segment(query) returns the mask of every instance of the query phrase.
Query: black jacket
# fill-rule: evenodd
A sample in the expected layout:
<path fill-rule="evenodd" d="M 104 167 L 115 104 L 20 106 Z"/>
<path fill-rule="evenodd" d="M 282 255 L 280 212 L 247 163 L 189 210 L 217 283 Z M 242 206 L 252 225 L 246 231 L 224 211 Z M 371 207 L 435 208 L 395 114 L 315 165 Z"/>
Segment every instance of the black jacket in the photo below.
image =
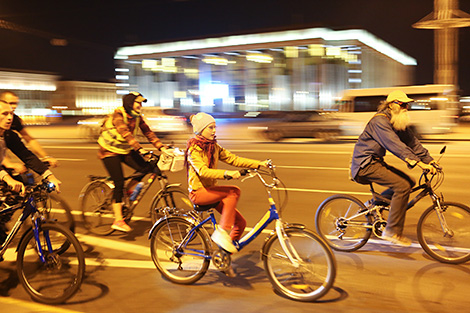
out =
<path fill-rule="evenodd" d="M 11 150 L 19 159 L 25 163 L 26 167 L 32 170 L 38 174 L 41 175 L 48 170 L 48 167 L 34 154 L 26 147 L 19 136 L 15 131 L 11 130 L 6 130 L 4 133 L 4 137 L 7 148 Z"/>

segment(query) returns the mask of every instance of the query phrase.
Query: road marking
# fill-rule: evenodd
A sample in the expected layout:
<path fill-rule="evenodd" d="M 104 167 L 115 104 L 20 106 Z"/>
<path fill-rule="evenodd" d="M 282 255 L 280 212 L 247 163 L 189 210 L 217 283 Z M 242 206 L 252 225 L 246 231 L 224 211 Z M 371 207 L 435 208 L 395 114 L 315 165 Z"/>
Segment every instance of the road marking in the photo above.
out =
<path fill-rule="evenodd" d="M 92 245 L 110 249 L 124 251 L 130 253 L 148 257 L 150 255 L 150 251 L 149 247 L 146 247 L 135 244 L 128 243 L 120 241 L 108 239 L 102 237 L 98 237 L 82 234 L 76 234 L 76 236 L 79 240 L 87 243 Z"/>
<path fill-rule="evenodd" d="M 27 301 L 20 300 L 6 297 L 0 297 L 0 304 L 2 304 L 2 311 L 6 310 L 5 306 L 8 305 L 16 306 L 15 311 L 17 312 L 19 311 L 18 307 L 21 307 L 30 310 L 30 312 L 39 312 L 62 313 L 80 313 L 80 311 L 76 311 L 57 307 L 55 306 L 51 306 L 35 302 Z"/>
<path fill-rule="evenodd" d="M 363 192 L 347 191 L 327 190 L 310 189 L 290 188 L 276 188 L 274 189 L 283 190 L 301 192 L 318 193 L 322 193 L 341 194 L 362 195 L 366 195 L 370 196 L 372 194 L 369 192 Z"/>
<path fill-rule="evenodd" d="M 61 161 L 69 161 L 78 162 L 87 161 L 87 159 L 78 159 L 62 158 L 56 158 L 56 160 Z"/>
<path fill-rule="evenodd" d="M 294 150 L 289 149 L 283 150 L 256 150 L 246 149 L 248 150 L 242 149 L 232 149 L 229 151 L 238 153 L 241 152 L 264 153 L 268 153 L 289 154 L 293 154 L 291 153 L 298 154 L 327 154 L 331 155 L 332 154 L 351 155 L 352 151 L 316 151 Z"/>
<path fill-rule="evenodd" d="M 276 165 L 276 168 L 280 168 L 297 169 L 303 169 L 322 170 L 341 170 L 348 171 L 349 169 L 350 168 L 345 168 L 327 167 L 323 167 L 305 166 L 282 166 Z"/>

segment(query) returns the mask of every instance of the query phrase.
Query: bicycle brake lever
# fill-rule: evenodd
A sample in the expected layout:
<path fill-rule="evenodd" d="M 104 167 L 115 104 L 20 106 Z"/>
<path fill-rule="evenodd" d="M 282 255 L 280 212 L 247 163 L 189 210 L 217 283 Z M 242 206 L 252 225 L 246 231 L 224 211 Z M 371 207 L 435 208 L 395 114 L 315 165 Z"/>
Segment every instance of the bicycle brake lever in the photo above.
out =
<path fill-rule="evenodd" d="M 254 172 L 247 171 L 247 174 L 245 174 L 246 176 L 240 180 L 242 181 L 240 182 L 244 182 L 244 181 L 254 177 L 256 176 L 256 173 Z"/>

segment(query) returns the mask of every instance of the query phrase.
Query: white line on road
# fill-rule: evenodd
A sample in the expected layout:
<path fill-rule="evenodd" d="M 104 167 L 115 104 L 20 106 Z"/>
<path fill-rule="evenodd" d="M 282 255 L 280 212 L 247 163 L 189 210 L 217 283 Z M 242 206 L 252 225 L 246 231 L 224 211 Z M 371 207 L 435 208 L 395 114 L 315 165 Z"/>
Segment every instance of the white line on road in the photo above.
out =
<path fill-rule="evenodd" d="M 370 196 L 372 194 L 369 192 L 364 192 L 346 191 L 326 190 L 310 189 L 290 188 L 277 188 L 275 189 L 283 190 L 300 192 L 319 193 L 324 193 L 339 194 L 343 194 L 366 195 Z"/>
<path fill-rule="evenodd" d="M 61 161 L 71 161 L 78 162 L 87 161 L 87 159 L 78 159 L 62 158 L 56 158 L 56 160 Z"/>
<path fill-rule="evenodd" d="M 40 312 L 61 313 L 79 313 L 81 312 L 62 308 L 55 306 L 51 306 L 30 301 L 26 301 L 10 298 L 4 297 L 0 297 L 0 305 L 2 308 L 2 312 L 6 312 L 12 308 L 8 306 L 13 306 L 15 312 Z M 25 310 L 18 309 L 20 307 L 24 308 Z"/>
<path fill-rule="evenodd" d="M 281 168 L 296 169 L 303 169 L 322 170 L 341 170 L 348 171 L 349 169 L 350 168 L 345 168 L 327 167 L 323 167 L 305 166 L 280 166 L 276 165 L 277 168 Z"/>

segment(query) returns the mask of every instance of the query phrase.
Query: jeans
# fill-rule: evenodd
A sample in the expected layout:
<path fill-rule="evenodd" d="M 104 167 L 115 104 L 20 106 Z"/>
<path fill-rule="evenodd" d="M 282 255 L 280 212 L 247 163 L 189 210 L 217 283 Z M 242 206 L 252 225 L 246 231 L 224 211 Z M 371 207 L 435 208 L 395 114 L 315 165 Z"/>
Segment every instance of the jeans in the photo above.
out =
<path fill-rule="evenodd" d="M 220 204 L 215 208 L 221 215 L 219 226 L 226 230 L 231 230 L 230 237 L 234 240 L 239 240 L 241 237 L 246 226 L 246 221 L 239 211 L 236 208 L 237 203 L 240 196 L 241 190 L 236 186 L 212 186 L 214 187 L 202 188 L 190 193 L 190 199 L 194 204 L 203 205 L 213 204 L 220 201 Z"/>
<path fill-rule="evenodd" d="M 415 181 L 402 171 L 387 164 L 383 161 L 378 160 L 372 162 L 363 168 L 361 168 L 355 178 L 355 181 L 364 184 L 375 183 L 389 188 L 381 194 L 392 194 L 390 206 L 390 211 L 387 223 L 386 232 L 393 234 L 402 235 L 404 227 L 407 206 L 411 189 L 415 185 Z"/>

